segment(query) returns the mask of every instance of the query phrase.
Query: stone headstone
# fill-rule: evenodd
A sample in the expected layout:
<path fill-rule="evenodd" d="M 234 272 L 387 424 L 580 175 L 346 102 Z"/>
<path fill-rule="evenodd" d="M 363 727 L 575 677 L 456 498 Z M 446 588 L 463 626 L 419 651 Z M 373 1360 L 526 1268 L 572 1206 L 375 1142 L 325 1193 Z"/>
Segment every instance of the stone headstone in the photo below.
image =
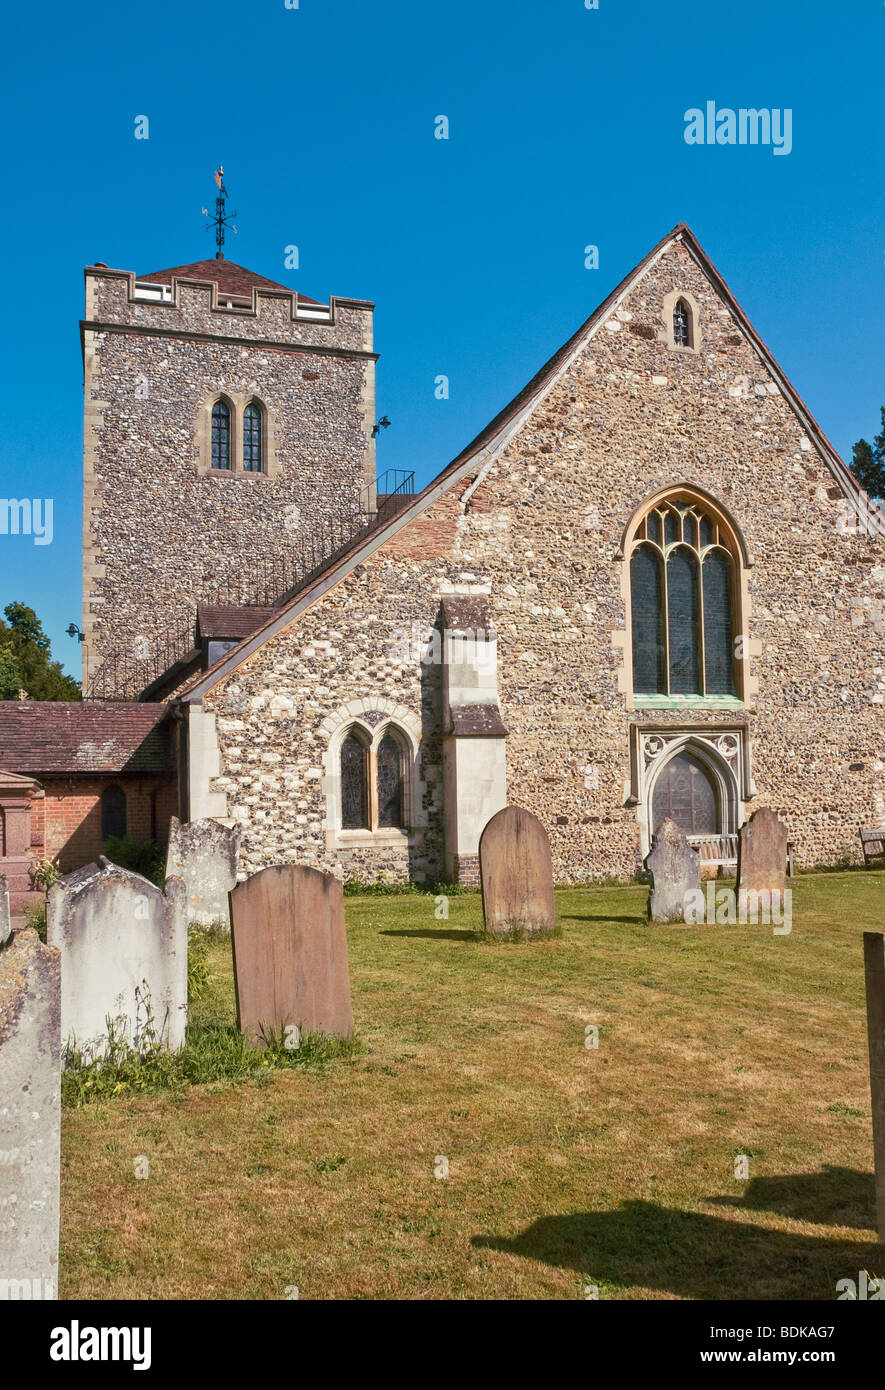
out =
<path fill-rule="evenodd" d="M 184 884 L 176 878 L 167 880 L 164 892 L 141 876 L 114 865 L 104 858 L 56 881 L 48 892 L 47 941 L 61 951 L 61 1025 L 63 1045 L 74 1045 L 97 1056 L 108 1048 L 108 1019 L 114 1020 L 115 1035 L 133 1047 L 144 1049 L 154 1039 L 161 1045 L 177 1050 L 184 1043 L 187 1008 L 187 956 L 188 938 Z"/>
<path fill-rule="evenodd" d="M 683 831 L 671 818 L 665 818 L 653 834 L 652 849 L 643 864 L 651 875 L 652 881 L 648 910 L 650 919 L 656 922 L 684 922 L 688 895 L 699 891 L 700 873 L 700 857 L 689 844 Z"/>
<path fill-rule="evenodd" d="M 60 952 L 44 945 L 33 929 L 23 929 L 12 935 L 0 949 L 0 1299 L 53 1299 L 57 1297 L 59 1220 L 61 1047 L 60 1040 Z"/>
<path fill-rule="evenodd" d="M 782 902 L 786 883 L 788 851 L 788 829 L 770 808 L 759 808 L 741 829 L 738 844 L 737 885 L 739 909 L 743 896 L 748 892 L 779 894 Z"/>
<path fill-rule="evenodd" d="M 256 1045 L 283 1035 L 291 1024 L 303 1033 L 316 1032 L 343 1039 L 352 1036 L 353 1026 L 342 885 L 334 876 L 306 866 L 289 864 L 264 869 L 236 887 L 230 895 L 233 953 L 239 1027 Z"/>
<path fill-rule="evenodd" d="M 7 879 L 0 874 L 0 947 L 4 944 L 11 934 L 11 922 L 9 893 Z"/>
<path fill-rule="evenodd" d="M 493 816 L 484 827 L 479 844 L 479 853 L 483 908 L 486 930 L 498 934 L 521 931 L 531 935 L 556 930 L 556 915 L 550 842 L 543 824 L 534 814 L 520 807 L 507 806 Z"/>
<path fill-rule="evenodd" d="M 876 932 L 864 932 L 864 949 L 871 1099 L 878 1239 L 885 1246 L 885 934 Z"/>
<path fill-rule="evenodd" d="M 204 818 L 184 825 L 174 816 L 170 824 L 166 869 L 166 876 L 181 878 L 186 885 L 188 921 L 220 926 L 229 930 L 229 893 L 236 887 L 241 829 L 237 826 L 231 829 L 216 821 Z"/>

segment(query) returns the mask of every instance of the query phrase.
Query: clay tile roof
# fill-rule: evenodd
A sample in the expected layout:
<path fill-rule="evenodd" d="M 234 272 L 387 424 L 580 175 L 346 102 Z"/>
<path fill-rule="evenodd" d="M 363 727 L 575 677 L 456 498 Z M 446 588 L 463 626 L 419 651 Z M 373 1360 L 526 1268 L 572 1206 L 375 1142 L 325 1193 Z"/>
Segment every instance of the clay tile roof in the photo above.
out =
<path fill-rule="evenodd" d="M 136 276 L 137 282 L 170 284 L 173 277 L 216 282 L 221 293 L 251 298 L 253 286 L 261 288 L 281 290 L 293 294 L 291 287 L 280 284 L 227 260 L 218 260 L 213 258 Z M 316 304 L 321 302 L 299 293 L 299 301 Z"/>
<path fill-rule="evenodd" d="M 277 610 L 271 607 L 220 605 L 211 605 L 200 602 L 197 607 L 197 626 L 199 639 L 217 639 L 226 640 L 241 639 L 249 635 L 268 620 Z"/>
<path fill-rule="evenodd" d="M 0 703 L 0 756 L 3 766 L 18 773 L 40 775 L 53 773 L 82 774 L 101 772 L 168 772 L 173 766 L 168 727 L 163 727 L 170 710 L 166 703 L 24 702 L 4 701 Z"/>

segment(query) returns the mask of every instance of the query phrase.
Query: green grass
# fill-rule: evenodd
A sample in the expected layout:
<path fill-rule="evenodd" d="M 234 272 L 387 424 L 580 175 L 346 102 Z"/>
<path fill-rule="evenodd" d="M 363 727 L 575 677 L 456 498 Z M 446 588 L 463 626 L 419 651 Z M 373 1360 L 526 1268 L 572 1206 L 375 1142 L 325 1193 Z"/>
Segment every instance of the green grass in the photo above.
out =
<path fill-rule="evenodd" d="M 770 927 L 651 927 L 645 917 L 647 890 L 636 886 L 559 890 L 560 937 L 548 940 L 485 942 L 478 894 L 451 897 L 448 921 L 436 920 L 433 895 L 350 895 L 346 906 L 354 1011 L 361 1049 L 242 1065 L 232 1025 L 234 996 L 227 939 L 207 938 L 205 986 L 192 1008 L 188 1039 L 191 1061 L 172 1087 L 128 1088 L 64 1110 L 61 1289 L 63 1297 L 164 1298 L 281 1298 L 296 1284 L 302 1298 L 575 1299 L 594 1283 L 601 1298 L 833 1299 L 837 1279 L 885 1269 L 885 1253 L 875 1242 L 861 932 L 885 927 L 885 872 L 810 875 L 794 881 L 793 933 L 775 937 Z M 734 1177 L 740 1155 L 749 1159 L 749 1182 Z M 137 1158 L 149 1158 L 150 1178 L 135 1178 Z M 598 1048 L 585 1048 L 586 1026 L 598 1027 Z M 448 1178 L 434 1177 L 440 1157 L 448 1160 Z"/>

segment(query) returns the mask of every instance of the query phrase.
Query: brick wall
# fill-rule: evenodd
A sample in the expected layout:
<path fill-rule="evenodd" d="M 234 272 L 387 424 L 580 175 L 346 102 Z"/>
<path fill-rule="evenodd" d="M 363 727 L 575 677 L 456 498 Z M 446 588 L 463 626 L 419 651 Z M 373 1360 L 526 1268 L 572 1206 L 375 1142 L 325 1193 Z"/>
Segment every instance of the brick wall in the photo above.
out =
<path fill-rule="evenodd" d="M 95 859 L 102 852 L 100 796 L 105 787 L 113 783 L 125 789 L 127 809 L 127 833 L 140 842 L 152 837 L 151 792 L 155 793 L 156 837 L 162 841 L 167 838 L 170 817 L 177 812 L 177 789 L 175 781 L 158 777 L 129 778 L 108 776 L 103 778 L 54 779 L 46 776 L 43 781 L 45 795 L 41 803 L 45 820 L 44 844 L 39 856 L 56 861 L 63 872 L 69 872 Z M 34 813 L 32 809 L 32 832 L 34 825 Z"/>

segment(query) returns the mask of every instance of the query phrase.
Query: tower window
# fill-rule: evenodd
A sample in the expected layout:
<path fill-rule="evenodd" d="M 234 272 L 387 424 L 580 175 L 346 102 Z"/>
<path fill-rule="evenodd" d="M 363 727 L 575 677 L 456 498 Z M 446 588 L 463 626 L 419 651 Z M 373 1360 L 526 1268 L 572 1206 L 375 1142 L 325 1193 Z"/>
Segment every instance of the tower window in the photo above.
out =
<path fill-rule="evenodd" d="M 246 407 L 243 416 L 243 471 L 256 472 L 262 471 L 262 416 L 260 408 L 253 402 Z"/>
<path fill-rule="evenodd" d="M 213 406 L 211 421 L 211 459 L 212 467 L 216 469 L 229 470 L 231 466 L 231 423 L 229 406 L 222 400 L 218 400 Z"/>
<path fill-rule="evenodd" d="M 673 313 L 673 341 L 675 346 L 692 347 L 691 320 L 691 312 L 685 300 L 680 298 L 676 303 Z"/>

